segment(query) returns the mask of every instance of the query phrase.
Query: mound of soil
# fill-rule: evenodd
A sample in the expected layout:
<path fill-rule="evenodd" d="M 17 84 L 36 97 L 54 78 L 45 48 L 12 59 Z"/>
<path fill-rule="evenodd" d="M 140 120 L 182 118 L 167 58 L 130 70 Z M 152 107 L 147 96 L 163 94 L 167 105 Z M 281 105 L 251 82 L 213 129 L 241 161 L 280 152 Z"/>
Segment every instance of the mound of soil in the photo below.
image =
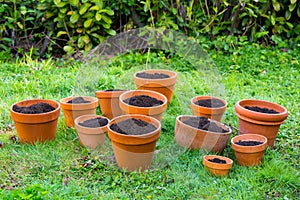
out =
<path fill-rule="evenodd" d="M 170 76 L 166 74 L 162 73 L 158 73 L 150 74 L 152 73 L 140 72 L 142 73 L 137 73 L 137 74 L 136 76 L 140 78 L 149 79 L 162 79 L 169 78 Z"/>
<path fill-rule="evenodd" d="M 215 122 L 211 122 L 205 117 L 191 117 L 186 120 L 182 121 L 183 123 L 191 126 L 195 128 L 212 132 L 223 133 L 225 133 L 229 131 L 223 128 L 218 126 Z"/>
<path fill-rule="evenodd" d="M 22 106 L 14 105 L 12 109 L 16 112 L 26 114 L 35 114 L 46 113 L 54 110 L 56 109 L 52 106 L 50 104 L 41 102 L 42 103 L 33 104 L 27 107 L 26 106 Z"/>
<path fill-rule="evenodd" d="M 68 103 L 70 103 L 73 104 L 71 103 L 75 104 L 90 103 L 91 101 L 86 100 L 82 97 L 76 97 L 72 99 L 67 102 Z"/>
<path fill-rule="evenodd" d="M 212 158 L 214 159 L 208 159 L 208 161 L 221 164 L 226 164 L 226 160 L 221 159 L 217 158 Z"/>
<path fill-rule="evenodd" d="M 262 144 L 263 144 L 263 142 L 257 141 L 244 141 L 240 140 L 237 142 L 235 142 L 235 144 L 243 146 L 256 146 Z"/>
<path fill-rule="evenodd" d="M 103 91 L 107 92 L 118 91 L 124 91 L 126 90 L 118 89 L 108 89 Z"/>
<path fill-rule="evenodd" d="M 94 119 L 89 119 L 78 124 L 85 127 L 94 128 L 100 127 L 104 126 L 108 124 L 108 120 L 104 118 L 92 118 Z"/>
<path fill-rule="evenodd" d="M 212 108 L 217 108 L 225 106 L 225 105 L 222 101 L 218 99 L 213 98 L 211 99 L 202 99 L 195 102 L 194 103 L 199 106 L 207 107 Z"/>
<path fill-rule="evenodd" d="M 156 128 L 155 126 L 140 119 L 131 118 L 115 124 L 113 124 L 109 127 L 116 132 L 127 135 L 141 135 L 149 133 L 156 130 Z"/>
<path fill-rule="evenodd" d="M 151 107 L 158 106 L 163 104 L 163 101 L 157 99 L 146 95 L 139 95 L 129 98 L 125 99 L 124 102 L 130 105 L 141 107 Z"/>
<path fill-rule="evenodd" d="M 272 114 L 277 114 L 280 113 L 272 109 L 257 107 L 259 106 L 245 106 L 246 109 L 257 112 Z"/>

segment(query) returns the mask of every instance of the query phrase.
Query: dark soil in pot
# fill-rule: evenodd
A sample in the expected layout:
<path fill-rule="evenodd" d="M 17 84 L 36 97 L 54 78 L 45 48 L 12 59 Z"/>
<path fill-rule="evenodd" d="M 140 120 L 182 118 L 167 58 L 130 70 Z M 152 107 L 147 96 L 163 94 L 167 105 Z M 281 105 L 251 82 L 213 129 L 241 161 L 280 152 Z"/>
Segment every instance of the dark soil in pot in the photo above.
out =
<path fill-rule="evenodd" d="M 217 108 L 225 106 L 225 105 L 221 100 L 212 98 L 213 99 L 202 99 L 195 102 L 193 103 L 199 106 L 207 107 L 212 108 Z"/>
<path fill-rule="evenodd" d="M 86 127 L 93 128 L 101 127 L 106 125 L 108 124 L 108 120 L 104 118 L 92 118 L 94 119 L 90 119 L 79 123 L 79 125 Z"/>
<path fill-rule="evenodd" d="M 192 117 L 186 120 L 182 121 L 183 123 L 191 126 L 195 128 L 212 132 L 223 133 L 225 133 L 229 131 L 223 128 L 219 126 L 214 122 L 209 121 L 208 118 L 204 117 Z"/>
<path fill-rule="evenodd" d="M 92 101 L 85 100 L 83 97 L 76 97 L 72 99 L 67 102 L 67 103 L 71 103 L 72 105 L 72 103 L 76 104 L 89 103 Z"/>
<path fill-rule="evenodd" d="M 107 92 L 120 91 L 124 91 L 126 90 L 118 89 L 108 89 L 103 91 Z"/>
<path fill-rule="evenodd" d="M 135 96 L 124 100 L 124 102 L 128 104 L 133 106 L 144 107 L 151 107 L 158 106 L 163 104 L 163 101 L 157 99 L 146 95 L 138 95 L 140 96 Z"/>
<path fill-rule="evenodd" d="M 42 103 L 33 104 L 27 107 L 26 106 L 22 106 L 14 105 L 12 109 L 16 112 L 26 114 L 35 114 L 46 113 L 54 110 L 56 109 L 52 106 L 50 104 L 41 102 Z"/>
<path fill-rule="evenodd" d="M 221 159 L 217 158 L 212 158 L 214 159 L 208 159 L 208 161 L 221 164 L 226 164 L 226 160 Z"/>
<path fill-rule="evenodd" d="M 277 114 L 280 113 L 272 109 L 257 107 L 259 106 L 245 106 L 245 108 L 252 111 L 264 113 L 271 114 Z"/>
<path fill-rule="evenodd" d="M 235 142 L 235 144 L 243 146 L 256 146 L 262 144 L 263 144 L 263 142 L 257 141 L 244 141 L 240 140 L 237 142 Z"/>
<path fill-rule="evenodd" d="M 170 76 L 166 74 L 162 73 L 157 73 L 151 74 L 153 73 L 140 72 L 142 73 L 137 73 L 137 75 L 136 76 L 140 78 L 149 79 L 162 79 L 169 78 Z"/>
<path fill-rule="evenodd" d="M 156 130 L 156 127 L 153 125 L 140 119 L 137 119 L 131 118 L 115 124 L 113 124 L 109 127 L 114 131 L 122 134 L 129 135 L 141 135 L 149 133 Z"/>

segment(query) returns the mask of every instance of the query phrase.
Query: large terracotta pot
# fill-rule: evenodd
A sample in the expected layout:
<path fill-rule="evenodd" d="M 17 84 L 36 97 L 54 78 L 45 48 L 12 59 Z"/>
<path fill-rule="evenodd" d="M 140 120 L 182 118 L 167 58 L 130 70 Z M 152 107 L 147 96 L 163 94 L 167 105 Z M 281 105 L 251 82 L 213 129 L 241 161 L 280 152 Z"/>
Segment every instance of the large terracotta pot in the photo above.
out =
<path fill-rule="evenodd" d="M 205 167 L 205 169 L 209 170 L 213 175 L 218 176 L 226 176 L 229 172 L 230 168 L 231 169 L 233 162 L 231 159 L 223 156 L 213 155 L 207 155 L 203 157 L 203 164 Z M 210 159 L 214 159 L 215 158 L 219 158 L 218 159 L 224 160 L 227 162 L 224 164 L 222 164 L 209 161 Z"/>

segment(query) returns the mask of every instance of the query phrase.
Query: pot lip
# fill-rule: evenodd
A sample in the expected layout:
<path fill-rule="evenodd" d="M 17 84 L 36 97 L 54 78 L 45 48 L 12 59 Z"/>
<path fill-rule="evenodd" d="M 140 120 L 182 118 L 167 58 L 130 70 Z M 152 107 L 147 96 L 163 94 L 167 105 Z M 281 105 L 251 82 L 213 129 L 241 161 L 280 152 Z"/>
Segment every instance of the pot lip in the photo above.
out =
<path fill-rule="evenodd" d="M 151 81 L 150 80 L 154 82 L 158 80 L 160 81 L 163 80 L 169 80 L 173 79 L 177 77 L 177 73 L 174 71 L 169 70 L 165 69 L 145 69 L 147 70 L 142 70 L 137 72 L 134 74 L 134 78 L 142 80 L 147 80 Z M 171 76 L 167 78 L 159 79 L 154 79 L 142 78 L 137 76 L 138 73 L 142 73 L 143 72 L 147 72 L 145 73 L 150 72 L 158 72 L 162 73 L 167 72 L 169 76 L 171 73 Z"/>
<path fill-rule="evenodd" d="M 205 96 L 200 95 L 198 96 L 196 96 L 192 98 L 190 102 L 191 102 L 191 105 L 195 106 L 195 107 L 207 109 L 221 110 L 227 107 L 227 101 L 221 98 L 213 96 L 209 96 L 203 95 Z M 211 107 L 200 106 L 196 104 L 195 103 L 196 100 L 201 100 L 204 99 L 216 99 L 222 101 L 225 105 L 221 107 L 215 107 L 209 108 Z"/>
<path fill-rule="evenodd" d="M 219 169 L 229 169 L 231 168 L 233 164 L 233 160 L 229 158 L 224 156 L 214 155 L 206 155 L 204 156 L 203 157 L 203 164 L 208 167 L 210 168 Z M 225 164 L 215 163 L 208 160 L 209 159 L 211 158 L 218 158 L 224 160 L 226 160 L 226 163 Z"/>
<path fill-rule="evenodd" d="M 285 120 L 273 122 L 271 121 L 263 121 L 257 120 L 250 118 L 244 116 L 239 114 L 240 113 L 235 113 L 237 117 L 241 119 L 242 120 L 246 121 L 250 123 L 262 125 L 269 126 L 274 126 L 283 124 Z"/>
<path fill-rule="evenodd" d="M 106 127 L 107 127 L 110 121 L 107 117 L 95 114 L 88 114 L 86 115 L 82 115 L 78 117 L 74 120 L 75 125 L 83 129 L 89 130 L 93 130 L 97 131 L 102 129 Z M 89 119 L 93 119 L 95 118 L 101 118 L 109 120 L 107 121 L 109 122 L 105 125 L 100 127 L 89 127 L 83 126 L 79 124 L 80 122 L 85 121 Z M 99 133 L 94 133 L 97 134 Z"/>
<path fill-rule="evenodd" d="M 232 129 L 228 126 L 220 122 L 207 118 L 208 120 L 216 123 L 217 124 L 223 126 L 221 127 L 226 127 L 228 130 L 228 132 L 222 133 L 208 131 L 196 128 L 186 124 L 182 122 L 180 118 L 185 117 L 199 117 L 201 116 L 189 115 L 180 115 L 176 117 L 176 121 L 180 123 L 180 124 L 189 128 L 195 131 L 201 131 L 212 134 L 221 135 L 219 134 L 225 135 L 230 134 L 232 133 Z"/>
<path fill-rule="evenodd" d="M 69 97 L 62 98 L 60 101 L 61 104 L 66 105 L 85 105 L 92 104 L 96 102 L 98 103 L 98 99 L 96 97 L 88 96 L 67 96 Z M 86 103 L 67 103 L 67 101 L 72 99 L 77 97 L 87 98 L 92 102 Z"/>
<path fill-rule="evenodd" d="M 240 152 L 240 150 L 241 150 L 246 153 L 250 153 L 262 151 L 266 149 L 268 140 L 265 136 L 257 134 L 239 134 L 241 135 L 237 135 L 232 138 L 231 141 L 232 148 L 236 151 L 236 150 Z M 257 137 L 262 139 L 257 141 L 259 141 L 263 142 L 262 144 L 253 146 L 245 146 L 239 145 L 234 143 L 234 140 L 238 140 L 239 139 L 243 140 L 242 138 L 245 138 L 244 140 L 247 140 L 246 138 L 251 136 Z M 249 140 L 256 140 L 258 139 L 250 139 L 252 138 L 248 139 Z M 237 148 L 239 149 L 236 149 Z"/>
<path fill-rule="evenodd" d="M 116 98 L 120 96 L 118 95 L 120 95 L 125 92 L 129 90 L 123 89 L 119 89 L 117 90 L 111 91 L 101 90 L 97 90 L 95 93 L 97 98 L 108 98 L 112 96 L 113 95 L 115 95 Z"/>

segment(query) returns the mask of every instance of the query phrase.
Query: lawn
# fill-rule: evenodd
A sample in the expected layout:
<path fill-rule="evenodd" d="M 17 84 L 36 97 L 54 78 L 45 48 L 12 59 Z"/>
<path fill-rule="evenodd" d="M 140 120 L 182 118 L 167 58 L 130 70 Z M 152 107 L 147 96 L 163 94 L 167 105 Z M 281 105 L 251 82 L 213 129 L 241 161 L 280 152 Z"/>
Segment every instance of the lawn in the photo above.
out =
<path fill-rule="evenodd" d="M 172 103 L 168 107 L 162 121 L 162 133 L 157 145 L 159 152 L 150 170 L 144 173 L 135 172 L 131 173 L 119 170 L 114 164 L 110 144 L 108 140 L 102 149 L 92 151 L 80 146 L 75 129 L 66 127 L 62 113 L 59 119 L 58 128 L 55 140 L 44 144 L 28 145 L 19 143 L 15 136 L 17 135 L 9 114 L 10 105 L 20 100 L 35 98 L 46 98 L 58 101 L 62 98 L 78 93 L 80 86 L 77 79 L 81 76 L 81 62 L 44 60 L 40 63 L 28 57 L 13 63 L 0 62 L 0 91 L 1 95 L 0 104 L 0 140 L 1 144 L 0 153 L 0 196 L 4 199 L 41 197 L 47 199 L 234 199 L 297 199 L 300 195 L 299 151 L 300 137 L 300 83 L 300 49 L 284 51 L 278 48 L 265 48 L 255 45 L 246 45 L 239 48 L 227 51 L 210 50 L 209 54 L 215 63 L 219 77 L 218 84 L 221 88 L 209 85 L 205 76 L 202 72 L 195 69 L 188 60 L 183 59 L 178 56 L 157 51 L 147 54 L 143 54 L 136 52 L 130 53 L 117 57 L 106 67 L 97 72 L 98 76 L 90 74 L 94 84 L 84 95 L 95 95 L 93 90 L 117 88 L 135 88 L 132 76 L 134 72 L 145 67 L 146 62 L 148 68 L 169 68 L 178 72 L 179 76 Z M 223 178 L 215 177 L 203 169 L 202 156 L 208 153 L 201 150 L 187 151 L 177 146 L 174 142 L 174 129 L 176 116 L 183 114 L 192 114 L 189 107 L 190 99 L 197 95 L 208 95 L 213 93 L 220 96 L 228 101 L 228 107 L 222 122 L 234 128 L 232 136 L 237 134 L 237 118 L 234 113 L 234 105 L 238 100 L 248 98 L 268 100 L 285 106 L 289 112 L 288 120 L 281 127 L 275 143 L 275 149 L 267 149 L 262 164 L 255 167 L 242 167 L 237 165 L 230 143 L 221 155 L 228 156 L 234 160 L 234 164 L 228 176 Z"/>

